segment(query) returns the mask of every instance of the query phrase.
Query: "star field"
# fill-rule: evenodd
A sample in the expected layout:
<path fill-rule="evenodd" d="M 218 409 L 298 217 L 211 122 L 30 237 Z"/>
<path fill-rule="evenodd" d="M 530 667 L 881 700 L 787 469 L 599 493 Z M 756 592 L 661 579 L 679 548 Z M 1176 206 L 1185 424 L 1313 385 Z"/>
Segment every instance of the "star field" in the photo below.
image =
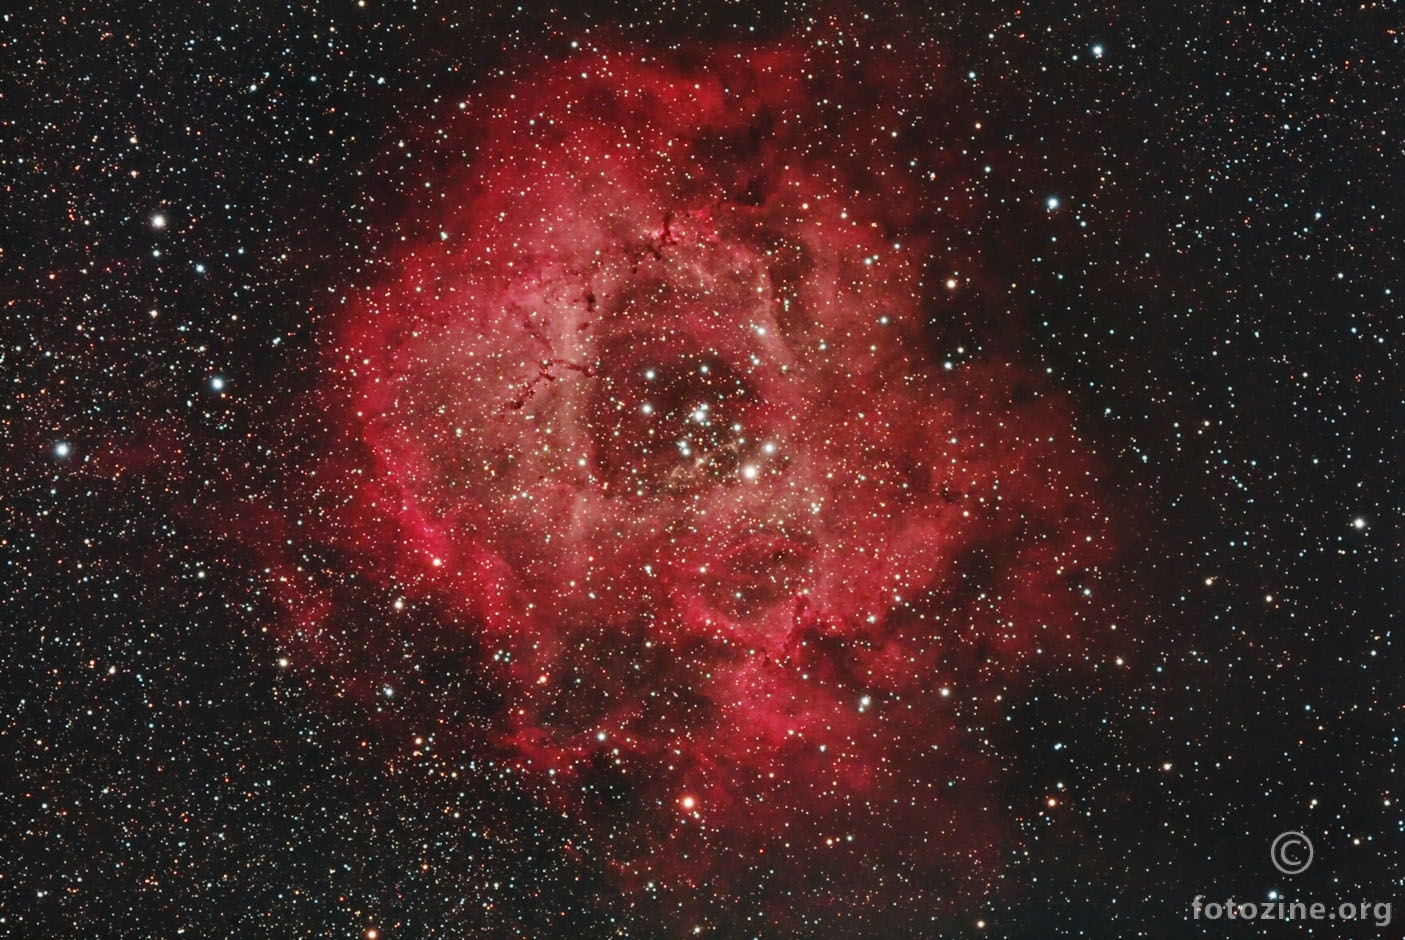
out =
<path fill-rule="evenodd" d="M 1179 937 L 1290 929 L 1195 919 L 1191 898 L 1395 902 L 1401 890 L 1399 572 L 1399 28 L 1390 6 L 860 8 L 844 5 L 394 7 L 365 3 L 30 10 L 4 14 L 0 146 L 6 210 L 0 559 L 4 670 L 0 934 L 19 936 Z M 1297 877 L 1274 870 L 1268 845 L 1289 829 L 1312 837 L 1314 865 Z M 1301 923 L 1310 936 L 1370 935 L 1384 924 Z"/>

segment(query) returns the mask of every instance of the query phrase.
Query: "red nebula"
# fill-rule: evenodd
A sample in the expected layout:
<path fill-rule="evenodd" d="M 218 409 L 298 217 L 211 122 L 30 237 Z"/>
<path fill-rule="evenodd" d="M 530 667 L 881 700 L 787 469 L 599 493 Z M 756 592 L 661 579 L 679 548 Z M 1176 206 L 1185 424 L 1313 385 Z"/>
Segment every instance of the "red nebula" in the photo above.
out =
<path fill-rule="evenodd" d="M 960 709 L 991 699 L 1017 675 L 1082 646 L 1098 612 L 1082 589 L 1111 551 L 1095 462 L 1074 432 L 1067 404 L 1030 372 L 993 353 L 943 347 L 944 323 L 982 283 L 974 271 L 952 271 L 937 250 L 961 224 L 961 180 L 940 177 L 942 140 L 912 131 L 912 114 L 940 109 L 936 63 L 854 72 L 834 49 L 788 44 L 659 52 L 624 45 L 584 52 L 495 88 L 433 133 L 442 151 L 466 154 L 461 166 L 425 180 L 431 190 L 379 280 L 347 304 L 322 400 L 346 447 L 326 458 L 316 485 L 334 509 L 301 536 L 336 548 L 385 593 L 433 613 L 382 630 L 430 629 L 478 654 L 502 699 L 483 740 L 531 774 L 631 776 L 645 840 L 610 861 L 623 883 L 727 876 L 760 859 L 772 869 L 787 855 L 901 859 L 940 869 L 990 861 L 998 817 L 985 783 L 991 771 Z M 333 592 L 286 588 L 282 638 L 327 661 L 339 654 L 317 639 Z M 360 661 L 366 695 L 375 695 L 395 667 Z"/>

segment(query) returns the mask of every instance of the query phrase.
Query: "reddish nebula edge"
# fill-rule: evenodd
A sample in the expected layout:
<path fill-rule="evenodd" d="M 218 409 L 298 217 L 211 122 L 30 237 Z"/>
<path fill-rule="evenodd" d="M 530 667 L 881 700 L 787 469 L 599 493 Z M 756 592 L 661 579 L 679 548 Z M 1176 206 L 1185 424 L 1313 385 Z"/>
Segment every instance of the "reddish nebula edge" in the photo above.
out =
<path fill-rule="evenodd" d="M 396 693 L 440 756 L 457 749 L 511 768 L 547 804 L 635 834 L 599 840 L 594 852 L 625 888 L 651 882 L 715 886 L 763 867 L 778 879 L 832 865 L 853 897 L 825 888 L 836 907 L 908 890 L 882 873 L 885 864 L 943 879 L 993 879 L 1010 815 L 997 794 L 1002 755 L 990 753 L 979 725 L 1030 676 L 1072 671 L 1111 618 L 1087 590 L 1114 556 L 1102 474 L 1064 396 L 1011 356 L 942 346 L 953 322 L 983 332 L 970 298 L 1008 279 L 997 256 L 952 263 L 942 251 L 975 208 L 944 154 L 940 124 L 922 132 L 912 114 L 940 112 L 945 75 L 934 55 L 916 48 L 858 67 L 838 37 L 651 50 L 621 42 L 576 53 L 486 89 L 423 137 L 445 155 L 369 287 L 349 291 L 310 414 L 334 442 L 303 469 L 283 509 L 247 537 L 263 545 L 280 610 L 271 629 L 292 661 L 333 679 L 339 697 L 373 702 Z M 457 681 L 491 685 L 491 703 L 461 721 L 408 693 Z M 412 673 L 396 652 L 426 637 L 436 649 L 460 649 L 471 676 Z M 322 576 L 308 553 L 339 559 Z"/>

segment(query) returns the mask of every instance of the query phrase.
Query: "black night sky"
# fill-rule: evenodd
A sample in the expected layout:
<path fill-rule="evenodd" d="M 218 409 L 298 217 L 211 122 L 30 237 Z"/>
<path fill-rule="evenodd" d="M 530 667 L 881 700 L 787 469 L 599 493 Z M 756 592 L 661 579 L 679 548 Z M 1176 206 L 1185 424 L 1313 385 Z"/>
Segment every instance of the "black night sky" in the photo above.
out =
<path fill-rule="evenodd" d="M 0 935 L 19 937 L 1395 937 L 1402 884 L 1400 566 L 1402 20 L 1397 4 L 695 4 L 236 3 L 52 5 L 0 16 L 0 380 L 0 666 Z"/>

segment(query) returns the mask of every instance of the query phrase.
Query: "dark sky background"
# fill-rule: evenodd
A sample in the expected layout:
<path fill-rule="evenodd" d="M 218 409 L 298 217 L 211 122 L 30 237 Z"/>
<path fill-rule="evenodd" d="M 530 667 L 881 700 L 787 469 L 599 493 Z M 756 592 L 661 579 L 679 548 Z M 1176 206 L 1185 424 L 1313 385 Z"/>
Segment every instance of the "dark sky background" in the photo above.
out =
<path fill-rule="evenodd" d="M 0 934 L 11 936 L 683 936 L 698 915 L 710 936 L 1401 936 L 1398 926 L 1192 922 L 1191 899 L 1399 902 L 1405 878 L 1400 758 L 1400 449 L 1401 21 L 1396 4 L 936 5 L 921 12 L 809 5 L 397 5 L 349 2 L 31 6 L 0 18 L 0 380 L 0 579 L 0 809 Z M 985 736 L 1000 771 L 986 785 L 1005 819 L 989 884 L 942 880 L 942 865 L 906 864 L 897 832 L 867 921 L 826 921 L 823 897 L 847 876 L 830 867 L 804 885 L 718 883 L 687 911 L 620 891 L 606 856 L 560 848 L 614 817 L 563 817 L 514 776 L 482 771 L 472 752 L 409 760 L 392 706 L 336 701 L 326 680 L 284 666 L 262 555 L 235 533 L 242 499 L 279 493 L 291 471 L 330 440 L 307 411 L 344 297 L 369 283 L 399 237 L 415 235 L 414 191 L 453 169 L 431 138 L 446 111 L 568 55 L 570 43 L 605 34 L 664 50 L 681 43 L 766 42 L 829 20 L 858 23 L 867 15 L 886 32 L 940 55 L 896 59 L 897 70 L 940 70 L 940 104 L 926 103 L 944 170 L 975 207 L 951 236 L 991 285 L 963 315 L 973 343 L 1011 350 L 1064 394 L 1102 461 L 1121 546 L 1115 571 L 1128 668 L 1095 674 L 1064 667 L 1024 677 Z M 1268 845 L 1285 829 L 1313 838 L 1314 867 L 1292 879 L 1273 870 Z M 430 643 L 419 648 L 425 669 L 473 685 L 459 652 Z M 460 691 L 491 714 L 490 692 Z"/>

